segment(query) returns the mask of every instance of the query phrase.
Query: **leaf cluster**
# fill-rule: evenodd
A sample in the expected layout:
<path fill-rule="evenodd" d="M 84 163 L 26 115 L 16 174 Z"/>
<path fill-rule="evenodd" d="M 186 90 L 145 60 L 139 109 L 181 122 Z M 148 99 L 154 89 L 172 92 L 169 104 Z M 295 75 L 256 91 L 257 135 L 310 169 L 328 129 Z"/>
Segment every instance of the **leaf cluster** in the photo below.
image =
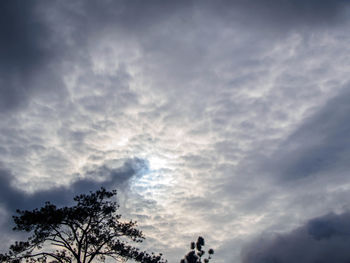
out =
<path fill-rule="evenodd" d="M 186 257 L 179 262 L 182 263 L 209 263 L 210 260 L 212 255 L 214 254 L 214 250 L 213 249 L 209 249 L 208 252 L 208 257 L 206 258 L 202 257 L 205 255 L 205 251 L 203 249 L 204 244 L 205 246 L 205 241 L 203 237 L 199 236 L 196 242 L 191 242 L 190 248 L 191 250 L 184 256 Z"/>

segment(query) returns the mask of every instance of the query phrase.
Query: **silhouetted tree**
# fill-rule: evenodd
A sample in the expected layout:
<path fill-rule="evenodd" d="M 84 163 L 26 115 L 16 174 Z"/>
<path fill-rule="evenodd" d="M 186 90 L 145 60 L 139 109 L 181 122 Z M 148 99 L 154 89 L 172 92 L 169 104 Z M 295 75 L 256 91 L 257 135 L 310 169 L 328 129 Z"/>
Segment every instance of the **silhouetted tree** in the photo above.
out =
<path fill-rule="evenodd" d="M 208 252 L 208 257 L 202 259 L 205 253 L 206 252 L 202 249 L 205 244 L 204 238 L 200 236 L 199 238 L 198 236 L 197 242 L 191 242 L 190 249 L 191 249 L 185 257 L 185 258 L 180 261 L 180 263 L 200 263 L 204 262 L 205 263 L 209 263 L 210 260 L 212 255 L 214 254 L 214 250 L 213 249 L 209 249 Z"/>
<path fill-rule="evenodd" d="M 144 238 L 142 232 L 135 228 L 136 222 L 131 221 L 127 222 L 120 221 L 121 215 L 115 213 L 119 207 L 116 202 L 109 200 L 116 195 L 116 191 L 109 191 L 102 188 L 97 191 L 79 195 L 74 198 L 75 206 L 58 208 L 49 202 L 39 209 L 35 209 L 31 211 L 25 210 L 17 210 L 18 216 L 13 216 L 15 224 L 14 230 L 30 232 L 31 236 L 26 241 L 16 242 L 10 247 L 9 253 L 0 255 L 0 261 L 15 263 L 24 261 L 27 262 L 51 262 L 70 263 L 74 262 L 81 263 L 104 262 L 107 257 L 112 258 L 118 261 L 126 261 L 129 259 L 133 259 L 138 262 L 151 263 L 161 263 L 168 262 L 161 258 L 162 255 L 149 254 L 141 251 L 133 246 L 129 245 L 128 241 L 141 242 Z"/>

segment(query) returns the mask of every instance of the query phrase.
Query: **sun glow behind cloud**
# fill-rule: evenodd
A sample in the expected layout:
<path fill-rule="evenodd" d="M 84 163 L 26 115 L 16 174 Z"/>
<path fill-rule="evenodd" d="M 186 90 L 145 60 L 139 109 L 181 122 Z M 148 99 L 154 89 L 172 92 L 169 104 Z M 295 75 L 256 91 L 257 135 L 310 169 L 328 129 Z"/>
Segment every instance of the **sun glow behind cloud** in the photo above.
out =
<path fill-rule="evenodd" d="M 163 190 L 166 189 L 171 190 L 176 185 L 176 181 L 174 175 L 174 171 L 176 167 L 171 161 L 175 159 L 174 155 L 172 158 L 168 156 L 158 154 L 150 154 L 144 157 L 147 162 L 147 168 L 143 171 L 142 175 L 133 181 L 132 190 L 146 197 L 151 197 L 160 204 L 164 204 L 168 201 L 166 195 L 171 193 Z"/>
<path fill-rule="evenodd" d="M 169 168 L 168 165 L 169 165 L 167 160 L 166 159 L 159 156 L 151 156 L 148 158 L 150 165 L 149 169 L 152 171 L 154 171 L 162 169 Z"/>

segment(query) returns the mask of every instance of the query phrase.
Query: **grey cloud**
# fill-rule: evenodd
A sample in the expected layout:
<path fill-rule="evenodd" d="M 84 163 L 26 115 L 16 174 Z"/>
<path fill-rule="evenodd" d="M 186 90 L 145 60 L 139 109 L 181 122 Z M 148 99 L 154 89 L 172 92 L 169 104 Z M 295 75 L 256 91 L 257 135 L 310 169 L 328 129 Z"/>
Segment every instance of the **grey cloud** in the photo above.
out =
<path fill-rule="evenodd" d="M 30 97 L 34 94 L 49 92 L 50 99 L 64 94 L 65 90 L 62 86 L 61 81 L 52 67 L 51 63 L 56 54 L 57 44 L 51 41 L 51 34 L 50 29 L 40 12 L 40 1 L 9 1 L 5 0 L 0 3 L 0 86 L 0 112 L 3 113 L 26 106 Z"/>
<path fill-rule="evenodd" d="M 305 27 L 311 27 L 316 28 L 333 25 L 345 19 L 346 15 L 344 9 L 348 7 L 348 2 L 345 0 L 324 0 L 320 1 L 316 0 L 265 0 L 261 1 L 257 0 L 251 0 L 245 1 L 243 0 L 229 1 L 224 0 L 219 2 L 220 4 L 215 3 L 213 4 L 209 2 L 213 10 L 227 17 L 233 22 L 244 22 L 244 25 L 256 27 L 265 27 L 265 32 L 270 31 L 281 31 L 293 29 L 299 29 Z"/>
<path fill-rule="evenodd" d="M 242 253 L 242 262 L 247 263 L 264 262 L 268 263 L 272 262 L 276 263 L 283 262 L 287 263 L 292 262 L 308 263 L 317 262 L 323 263 L 330 262 L 334 262 L 345 263 L 350 261 L 350 251 L 348 247 L 350 239 L 350 213 L 342 214 L 329 214 L 325 216 L 313 219 L 309 221 L 305 225 L 286 234 L 264 235 L 258 238 L 245 248 Z"/>
<path fill-rule="evenodd" d="M 317 215 L 326 213 L 330 211 L 344 211 L 348 206 L 349 195 L 347 188 L 349 182 L 348 178 L 350 149 L 349 132 L 349 92 L 346 87 L 323 104 L 312 109 L 313 113 L 309 113 L 300 119 L 300 123 L 290 135 L 274 140 L 267 140 L 255 146 L 252 150 L 237 167 L 231 167 L 226 171 L 221 172 L 228 175 L 223 188 L 230 198 L 236 202 L 235 209 L 246 214 L 263 215 L 260 226 L 264 225 L 272 230 L 289 228 L 295 221 L 308 219 Z M 229 174 L 234 172 L 235 176 Z"/>
<path fill-rule="evenodd" d="M 279 146 L 277 150 L 268 160 L 264 160 L 264 166 L 267 171 L 271 171 L 272 166 L 273 172 L 286 179 L 298 179 L 323 174 L 336 174 L 349 170 L 350 166 L 348 161 L 350 154 L 350 140 L 348 135 L 350 131 L 350 107 L 348 102 L 350 97 L 350 93 L 344 89 L 339 95 L 334 98 L 329 100 L 322 108 L 308 118 L 304 120 L 303 124 L 282 143 Z"/>
<path fill-rule="evenodd" d="M 103 5 L 99 2 L 93 1 L 89 1 L 86 3 L 88 12 L 96 15 L 96 20 L 113 21 L 127 30 L 133 29 L 140 33 L 140 29 L 144 29 L 148 27 L 152 27 L 156 25 L 159 20 L 165 20 L 169 18 L 169 16 L 179 14 L 178 12 L 183 10 L 185 8 L 190 8 L 192 4 L 191 1 L 168 1 L 154 0 L 147 2 L 121 0 L 116 2 L 104 1 Z"/>
<path fill-rule="evenodd" d="M 115 112 L 132 104 L 138 104 L 138 94 L 130 90 L 129 83 L 131 77 L 127 70 L 121 67 L 115 72 L 113 76 L 99 75 L 92 72 L 88 75 L 82 76 L 79 80 L 79 85 L 91 88 L 91 86 L 96 87 L 100 93 L 98 96 L 94 93 L 91 94 L 91 90 L 81 90 L 83 96 L 77 100 L 77 103 L 82 106 L 87 113 L 97 113 L 110 114 Z"/>
<path fill-rule="evenodd" d="M 2 72 L 4 69 L 30 71 L 34 67 L 38 66 L 44 61 L 47 56 L 46 50 L 44 48 L 44 43 L 40 43 L 47 37 L 48 29 L 36 14 L 36 2 L 32 1 L 5 1 L 0 2 L 1 17 L 0 24 L 0 36 L 1 40 L 0 45 L 0 55 L 1 61 L 0 65 Z"/>
<path fill-rule="evenodd" d="M 86 46 L 107 34 L 121 36 L 125 39 L 129 37 L 137 41 L 145 50 L 153 52 L 158 50 L 178 52 L 183 49 L 178 42 L 187 38 L 191 39 L 194 35 L 188 34 L 187 29 L 194 30 L 197 22 L 203 24 L 203 28 L 211 28 L 214 17 L 215 22 L 220 21 L 221 26 L 228 27 L 244 26 L 265 27 L 264 32 L 271 31 L 279 31 L 296 28 L 300 25 L 309 25 L 315 27 L 331 24 L 341 19 L 348 4 L 346 0 L 323 1 L 311 0 L 282 0 L 262 0 L 206 1 L 191 0 L 187 1 L 165 1 L 153 0 L 145 2 L 120 0 L 116 1 L 103 1 L 90 0 L 71 3 L 67 1 L 59 1 L 46 4 L 45 8 L 56 15 L 54 22 L 62 29 L 71 43 L 68 47 L 72 49 L 71 54 L 80 53 L 81 59 L 83 59 Z M 199 58 L 207 46 L 197 43 L 196 48 L 190 49 L 186 56 Z M 178 39 L 164 38 L 165 28 L 172 32 Z M 173 21 L 184 30 L 179 31 L 173 27 Z M 185 76 L 187 72 L 179 72 Z M 262 39 L 265 33 L 260 33 Z M 176 60 L 177 56 L 171 59 Z M 257 35 L 258 30 L 254 30 Z"/>
<path fill-rule="evenodd" d="M 264 0 L 239 0 L 229 1 L 225 0 L 219 1 L 165 1 L 153 0 L 148 2 L 132 1 L 122 1 L 110 2 L 106 1 L 102 2 L 90 1 L 86 1 L 83 4 L 86 12 L 92 15 L 96 22 L 100 22 L 105 24 L 111 21 L 129 30 L 137 30 L 137 32 L 148 27 L 152 27 L 174 15 L 179 16 L 190 22 L 194 11 L 209 11 L 218 14 L 222 17 L 222 14 L 233 15 L 239 19 L 251 20 L 254 24 L 258 18 L 268 23 L 273 27 L 279 27 L 284 24 L 289 25 L 303 24 L 322 25 L 334 22 L 342 16 L 344 8 L 348 4 L 346 0 Z"/>
<path fill-rule="evenodd" d="M 130 178 L 137 176 L 147 171 L 148 167 L 147 161 L 136 158 L 127 160 L 119 167 L 112 167 L 106 164 L 93 169 L 87 169 L 83 178 L 78 179 L 69 185 L 65 186 L 53 187 L 46 190 L 39 190 L 31 194 L 25 192 L 17 187 L 16 187 L 14 178 L 10 171 L 6 169 L 0 169 L 0 203 L 8 212 L 12 212 L 19 208 L 22 209 L 30 209 L 41 205 L 46 201 L 50 201 L 58 205 L 65 205 L 71 202 L 73 197 L 77 194 L 95 190 L 103 186 L 109 189 L 112 188 L 120 188 L 124 186 Z"/>
<path fill-rule="evenodd" d="M 207 17 L 208 12 L 214 14 L 227 26 L 235 26 L 237 21 L 245 21 L 244 24 L 267 25 L 272 31 L 286 24 L 291 28 L 295 24 L 304 24 L 321 25 L 337 20 L 342 14 L 347 1 L 342 0 L 326 1 L 307 0 L 289 1 L 268 0 L 264 1 L 253 0 L 247 1 L 238 0 L 234 1 L 206 2 L 198 1 L 162 1 L 156 0 L 144 2 L 136 1 L 83 1 L 71 3 L 67 1 L 46 2 L 42 1 L 23 1 L 1 1 L 0 40 L 0 111 L 6 112 L 26 105 L 32 96 L 36 96 L 40 93 L 49 93 L 45 100 L 52 100 L 54 96 L 67 96 L 61 76 L 63 72 L 60 64 L 74 61 L 85 64 L 89 64 L 90 60 L 86 56 L 88 46 L 93 44 L 105 34 L 136 38 L 138 43 L 147 51 L 162 49 L 166 52 L 172 45 L 179 47 L 177 41 L 164 40 L 158 29 L 160 25 L 168 26 L 167 23 L 174 17 L 180 26 L 192 28 L 197 14 L 201 14 L 203 21 L 210 21 L 213 17 Z M 193 56 L 199 49 L 187 49 L 187 56 Z M 181 72 L 185 77 L 188 71 Z M 158 39 L 156 44 L 153 39 Z"/>
<path fill-rule="evenodd" d="M 65 27 L 69 27 L 69 31 L 67 32 L 67 36 L 72 44 L 75 48 L 86 47 L 90 41 L 100 37 L 104 34 L 109 34 L 113 33 L 118 35 L 129 36 L 143 36 L 148 34 L 150 30 L 168 19 L 172 16 L 180 14 L 191 8 L 191 1 L 164 1 L 154 0 L 146 2 L 121 0 L 115 1 L 108 1 L 104 0 L 100 1 L 92 0 L 86 1 L 78 1 L 71 3 L 68 1 L 57 1 L 47 5 L 48 9 L 57 15 L 57 22 L 62 22 Z"/>

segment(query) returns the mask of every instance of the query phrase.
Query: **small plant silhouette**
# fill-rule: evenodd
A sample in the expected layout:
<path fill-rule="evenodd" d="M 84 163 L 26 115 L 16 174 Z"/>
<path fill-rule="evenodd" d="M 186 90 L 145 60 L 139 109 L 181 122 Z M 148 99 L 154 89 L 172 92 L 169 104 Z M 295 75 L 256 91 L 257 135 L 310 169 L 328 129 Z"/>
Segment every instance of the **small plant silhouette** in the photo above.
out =
<path fill-rule="evenodd" d="M 185 258 L 180 261 L 180 263 L 209 263 L 210 260 L 212 255 L 214 254 L 214 250 L 213 249 L 209 249 L 208 252 L 208 257 L 206 258 L 201 258 L 205 255 L 205 251 L 202 249 L 205 244 L 204 238 L 200 236 L 199 236 L 197 240 L 197 242 L 191 242 L 190 249 L 192 250 L 186 254 L 188 255 L 185 255 Z"/>

